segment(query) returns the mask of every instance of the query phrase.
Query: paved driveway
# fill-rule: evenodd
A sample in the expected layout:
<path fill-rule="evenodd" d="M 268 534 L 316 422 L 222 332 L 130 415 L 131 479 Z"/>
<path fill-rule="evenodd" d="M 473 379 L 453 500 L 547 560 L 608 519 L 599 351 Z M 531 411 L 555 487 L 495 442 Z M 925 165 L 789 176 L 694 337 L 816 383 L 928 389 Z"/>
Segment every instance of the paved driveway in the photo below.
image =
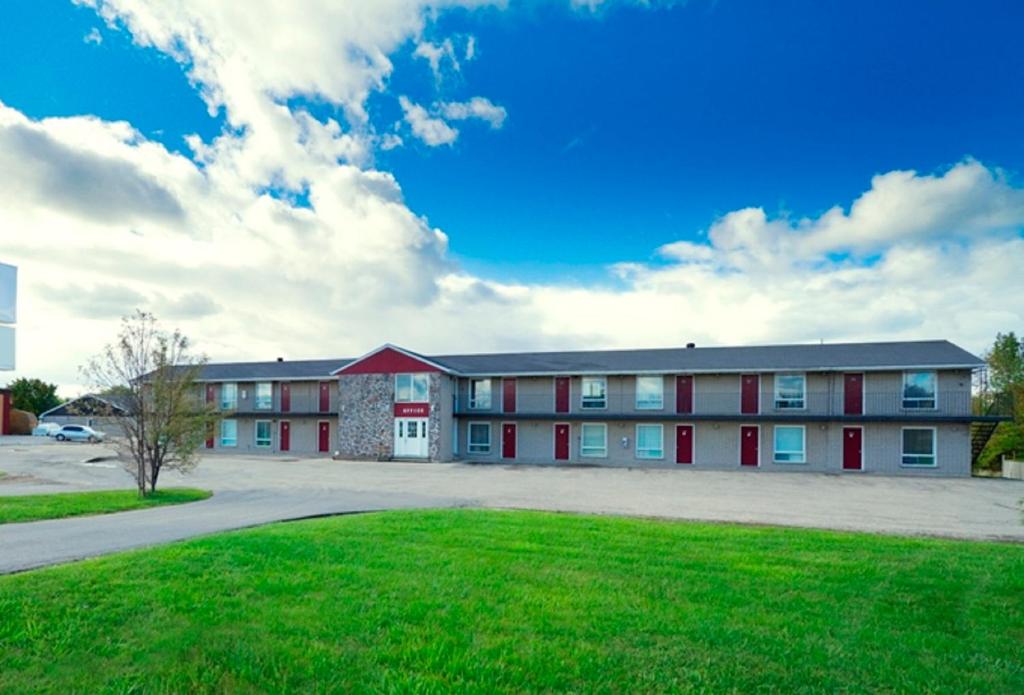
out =
<path fill-rule="evenodd" d="M 190 485 L 214 490 L 214 498 L 198 503 L 111 515 L 0 526 L 0 573 L 274 521 L 325 514 L 388 509 L 469 506 L 638 515 L 697 520 L 768 524 L 913 535 L 1024 541 L 1024 485 L 1021 481 L 938 479 L 736 471 L 660 470 L 492 465 L 343 462 L 320 459 L 209 455 L 190 476 L 168 474 L 161 485 Z M 112 460 L 88 460 L 110 454 L 101 446 L 6 439 L 0 441 L 0 469 L 9 475 L 0 481 L 0 495 L 131 487 L 131 478 Z"/>

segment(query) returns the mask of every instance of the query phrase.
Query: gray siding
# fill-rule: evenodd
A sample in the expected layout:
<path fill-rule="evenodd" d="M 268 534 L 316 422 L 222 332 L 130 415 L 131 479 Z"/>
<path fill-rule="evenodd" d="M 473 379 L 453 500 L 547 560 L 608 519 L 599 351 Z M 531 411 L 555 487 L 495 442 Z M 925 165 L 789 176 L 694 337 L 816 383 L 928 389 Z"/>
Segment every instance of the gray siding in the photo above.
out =
<path fill-rule="evenodd" d="M 864 423 L 863 443 L 864 471 L 842 471 L 843 423 L 804 423 L 806 463 L 778 462 L 774 461 L 774 423 L 715 422 L 682 423 L 694 426 L 694 464 L 682 466 L 675 463 L 675 421 L 651 422 L 662 425 L 664 457 L 658 461 L 636 457 L 636 422 L 607 422 L 607 454 L 602 457 L 585 457 L 580 454 L 581 422 L 570 422 L 570 463 L 641 467 L 656 467 L 733 470 L 744 468 L 740 466 L 740 428 L 744 425 L 757 425 L 760 435 L 758 469 L 763 470 L 828 472 L 834 473 L 939 476 L 970 476 L 970 442 L 968 425 L 942 424 L 934 426 L 937 433 L 937 465 L 932 468 L 904 466 L 901 462 L 901 428 L 914 424 Z M 459 429 L 461 460 L 501 461 L 501 420 L 473 420 L 465 418 Z M 521 421 L 517 423 L 517 463 L 554 464 L 554 421 Z M 469 422 L 482 422 L 491 426 L 491 451 L 486 454 L 468 454 Z"/>

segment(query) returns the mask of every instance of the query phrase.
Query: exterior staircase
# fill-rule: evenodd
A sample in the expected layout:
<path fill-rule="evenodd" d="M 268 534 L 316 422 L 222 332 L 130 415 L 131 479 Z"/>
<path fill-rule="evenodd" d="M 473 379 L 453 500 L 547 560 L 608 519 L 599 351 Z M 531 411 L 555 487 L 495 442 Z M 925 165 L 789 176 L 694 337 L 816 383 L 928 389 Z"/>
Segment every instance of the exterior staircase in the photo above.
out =
<path fill-rule="evenodd" d="M 972 467 L 976 465 L 978 460 L 986 445 L 998 426 L 1000 422 L 983 421 L 971 423 L 970 429 L 971 441 L 971 459 Z"/>

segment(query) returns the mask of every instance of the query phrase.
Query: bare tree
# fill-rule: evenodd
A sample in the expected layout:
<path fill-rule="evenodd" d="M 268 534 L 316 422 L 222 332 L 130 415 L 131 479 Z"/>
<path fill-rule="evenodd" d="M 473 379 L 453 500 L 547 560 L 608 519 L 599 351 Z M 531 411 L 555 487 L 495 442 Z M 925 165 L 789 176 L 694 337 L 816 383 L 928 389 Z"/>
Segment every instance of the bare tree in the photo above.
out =
<path fill-rule="evenodd" d="M 110 408 L 107 415 L 117 422 L 123 435 L 112 440 L 127 471 L 134 475 L 141 497 L 154 492 L 163 469 L 189 471 L 197 465 L 199 448 L 217 419 L 215 411 L 200 399 L 194 383 L 207 358 L 192 353 L 188 339 L 179 331 L 168 332 L 162 329 L 153 315 L 137 310 L 133 315 L 124 318 L 118 338 L 82 368 L 83 374 L 100 392 L 117 394 L 117 408 Z"/>

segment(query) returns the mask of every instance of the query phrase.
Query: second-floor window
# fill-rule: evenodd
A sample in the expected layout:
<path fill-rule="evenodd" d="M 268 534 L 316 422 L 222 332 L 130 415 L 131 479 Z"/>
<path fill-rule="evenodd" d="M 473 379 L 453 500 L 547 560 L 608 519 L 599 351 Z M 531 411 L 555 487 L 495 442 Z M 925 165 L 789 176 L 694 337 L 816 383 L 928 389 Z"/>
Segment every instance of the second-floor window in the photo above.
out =
<path fill-rule="evenodd" d="M 395 381 L 395 402 L 403 402 L 424 403 L 429 400 L 429 375 L 424 373 L 417 374 L 396 374 Z"/>
<path fill-rule="evenodd" d="M 904 372 L 903 379 L 902 407 L 906 409 L 934 409 L 936 405 L 936 373 L 932 371 L 921 371 L 919 372 Z"/>
<path fill-rule="evenodd" d="M 490 409 L 491 405 L 491 379 L 472 379 L 469 385 L 469 409 Z"/>
<path fill-rule="evenodd" d="M 237 407 L 237 384 L 233 383 L 224 383 L 221 387 L 220 410 L 235 410 Z"/>
<path fill-rule="evenodd" d="M 664 377 L 660 376 L 636 376 L 636 409 L 658 410 L 663 408 L 663 399 Z"/>
<path fill-rule="evenodd" d="M 255 409 L 268 410 L 272 409 L 272 384 L 269 382 L 260 382 L 255 384 L 254 395 L 254 405 Z"/>
<path fill-rule="evenodd" d="M 804 409 L 806 402 L 806 379 L 804 374 L 776 374 L 774 381 L 775 386 L 774 403 L 776 409 Z"/>
<path fill-rule="evenodd" d="M 605 377 L 582 377 L 581 400 L 581 408 L 586 409 L 601 409 L 607 407 L 607 382 Z"/>

